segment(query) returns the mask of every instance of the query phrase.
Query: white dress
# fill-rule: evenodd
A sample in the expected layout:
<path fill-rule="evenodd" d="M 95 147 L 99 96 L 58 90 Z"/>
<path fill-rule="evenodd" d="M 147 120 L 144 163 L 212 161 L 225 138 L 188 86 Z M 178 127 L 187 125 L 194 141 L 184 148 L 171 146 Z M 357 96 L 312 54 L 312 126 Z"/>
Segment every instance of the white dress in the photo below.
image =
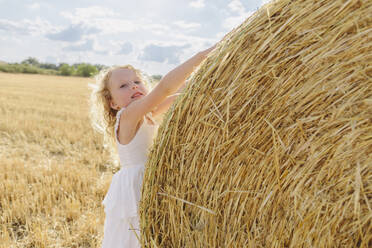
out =
<path fill-rule="evenodd" d="M 121 112 L 125 109 L 123 108 L 116 114 L 115 133 L 121 167 L 119 171 L 113 175 L 112 181 L 108 191 L 102 203 L 105 207 L 104 237 L 102 243 L 102 248 L 107 248 L 126 247 L 131 248 L 140 247 L 139 237 L 140 233 L 139 227 L 138 208 L 138 203 L 140 199 L 143 175 L 144 171 L 144 166 L 147 160 L 148 153 L 159 125 L 153 121 L 154 125 L 148 122 L 146 116 L 132 141 L 125 145 L 120 144 L 117 137 L 117 131 L 119 124 Z"/>

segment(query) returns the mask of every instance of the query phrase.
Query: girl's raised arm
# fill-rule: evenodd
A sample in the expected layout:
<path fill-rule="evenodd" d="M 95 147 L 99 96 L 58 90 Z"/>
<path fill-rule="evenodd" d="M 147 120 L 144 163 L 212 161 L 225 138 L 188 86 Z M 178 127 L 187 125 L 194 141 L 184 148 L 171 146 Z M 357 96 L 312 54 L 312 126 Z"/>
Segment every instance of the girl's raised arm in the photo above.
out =
<path fill-rule="evenodd" d="M 164 84 L 165 88 L 167 88 L 169 92 L 169 94 L 172 94 L 176 92 L 197 66 L 207 57 L 208 53 L 214 49 L 215 45 L 203 51 L 198 53 L 182 64 L 171 71 L 163 77 L 159 84 Z"/>
<path fill-rule="evenodd" d="M 147 95 L 140 99 L 131 103 L 122 114 L 122 118 L 131 123 L 136 124 L 142 119 L 144 115 L 153 110 L 169 96 L 177 92 L 187 78 L 200 63 L 207 57 L 208 53 L 214 49 L 216 45 L 212 46 L 212 47 L 198 53 L 165 75 L 151 92 Z"/>

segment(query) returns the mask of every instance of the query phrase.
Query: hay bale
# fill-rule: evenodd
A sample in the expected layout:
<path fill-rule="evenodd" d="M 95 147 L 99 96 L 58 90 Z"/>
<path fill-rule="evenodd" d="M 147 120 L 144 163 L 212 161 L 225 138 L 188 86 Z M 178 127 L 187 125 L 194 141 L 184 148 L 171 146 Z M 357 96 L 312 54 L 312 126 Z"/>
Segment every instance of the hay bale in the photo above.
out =
<path fill-rule="evenodd" d="M 193 76 L 191 83 L 166 115 L 150 155 L 145 174 L 140 209 L 143 245 L 148 247 L 366 247 L 372 243 L 371 211 L 372 185 L 372 82 L 371 1 L 331 1 L 327 0 L 307 1 L 281 0 L 264 6 L 224 39 Z"/>

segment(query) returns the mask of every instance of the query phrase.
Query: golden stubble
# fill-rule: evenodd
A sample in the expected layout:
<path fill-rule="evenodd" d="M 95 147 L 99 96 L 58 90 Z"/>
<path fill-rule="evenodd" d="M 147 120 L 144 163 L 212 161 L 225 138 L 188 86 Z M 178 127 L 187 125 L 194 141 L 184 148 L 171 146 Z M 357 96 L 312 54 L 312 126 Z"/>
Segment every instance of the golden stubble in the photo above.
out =
<path fill-rule="evenodd" d="M 90 92 L 88 85 L 93 79 L 84 78 L 0 73 L 0 214 L 0 247 L 99 247 L 103 233 L 104 212 L 101 203 L 108 188 L 113 171 L 109 154 L 102 146 L 102 136 L 96 133 L 90 126 L 88 101 Z"/>

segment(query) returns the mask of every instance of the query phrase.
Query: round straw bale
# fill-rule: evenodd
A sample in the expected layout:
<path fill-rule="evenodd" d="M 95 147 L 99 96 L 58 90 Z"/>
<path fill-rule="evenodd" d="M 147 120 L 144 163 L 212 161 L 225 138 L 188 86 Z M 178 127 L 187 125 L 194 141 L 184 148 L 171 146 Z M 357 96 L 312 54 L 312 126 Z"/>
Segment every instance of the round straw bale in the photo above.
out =
<path fill-rule="evenodd" d="M 186 89 L 167 113 L 151 150 L 144 177 L 140 210 L 142 232 L 141 243 L 147 247 L 368 247 L 372 241 L 372 185 L 372 2 L 368 0 L 363 1 L 323 0 L 280 0 L 265 5 L 224 38 L 197 70 Z"/>

